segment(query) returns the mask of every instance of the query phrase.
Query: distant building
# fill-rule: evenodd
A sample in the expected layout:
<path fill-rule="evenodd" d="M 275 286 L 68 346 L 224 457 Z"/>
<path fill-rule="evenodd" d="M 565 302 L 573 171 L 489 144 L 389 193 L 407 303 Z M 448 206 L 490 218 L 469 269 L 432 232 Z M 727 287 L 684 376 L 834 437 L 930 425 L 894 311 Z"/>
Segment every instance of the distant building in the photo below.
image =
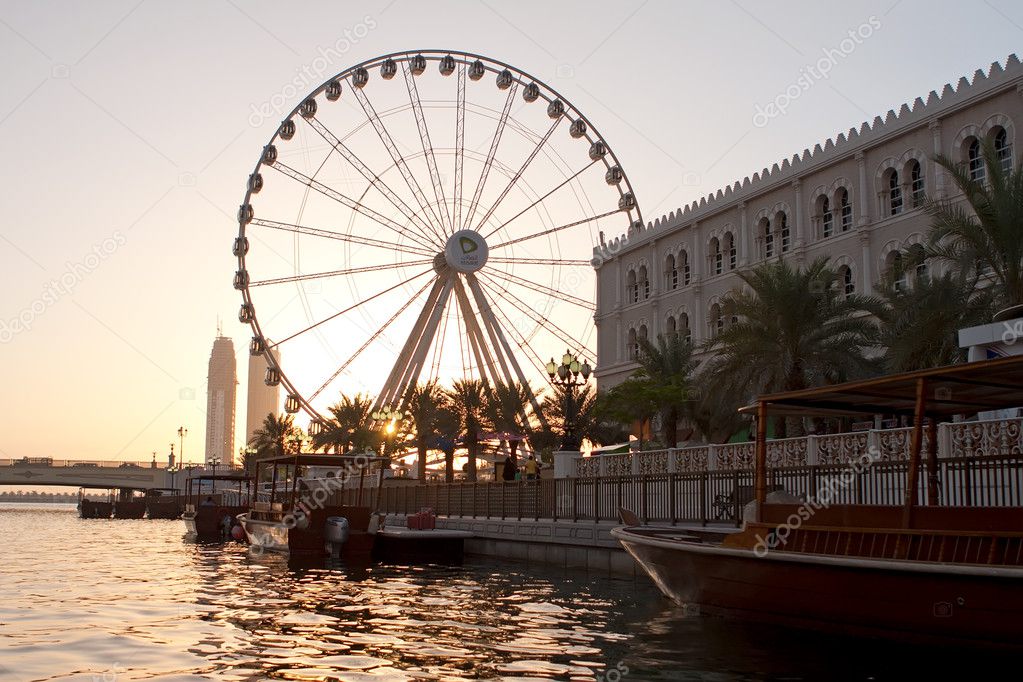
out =
<path fill-rule="evenodd" d="M 236 359 L 232 340 L 219 334 L 218 329 L 218 336 L 214 342 L 208 366 L 207 414 L 205 450 L 205 463 L 217 460 L 224 465 L 234 465 L 235 413 L 237 382 Z"/>
<path fill-rule="evenodd" d="M 899 252 L 926 240 L 931 220 L 924 207 L 927 199 L 961 200 L 946 172 L 932 160 L 940 153 L 963 165 L 974 179 L 986 175 L 981 143 L 990 140 L 1003 167 L 1015 166 L 1015 121 L 1023 121 L 1023 66 L 1014 54 L 1002 65 L 998 63 L 900 107 L 748 177 L 644 225 L 635 225 L 626 235 L 598 244 L 593 251 L 597 277 L 596 316 L 598 353 L 595 374 L 601 389 L 620 383 L 637 369 L 636 357 L 640 338 L 654 339 L 659 335 L 681 335 L 700 345 L 737 320 L 726 315 L 721 300 L 742 282 L 737 273 L 769 259 L 784 259 L 798 265 L 828 255 L 843 294 L 872 294 L 878 281 L 900 258 Z M 912 286 L 912 274 L 900 286 Z"/>
<path fill-rule="evenodd" d="M 267 386 L 264 381 L 268 363 L 263 355 L 254 356 L 250 355 L 248 369 L 248 387 L 246 433 L 246 445 L 250 442 L 255 431 L 259 430 L 268 414 L 277 414 L 280 408 L 280 386 Z M 279 365 L 280 360 L 278 351 L 272 350 L 275 359 Z"/>

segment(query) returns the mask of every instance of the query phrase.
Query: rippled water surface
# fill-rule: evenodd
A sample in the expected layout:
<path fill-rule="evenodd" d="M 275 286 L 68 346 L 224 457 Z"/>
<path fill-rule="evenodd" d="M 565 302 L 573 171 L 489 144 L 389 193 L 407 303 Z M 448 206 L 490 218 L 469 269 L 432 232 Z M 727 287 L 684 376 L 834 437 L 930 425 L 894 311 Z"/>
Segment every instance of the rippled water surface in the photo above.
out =
<path fill-rule="evenodd" d="M 244 546 L 199 546 L 183 542 L 181 521 L 79 520 L 71 505 L 0 505 L 0 680 L 260 680 L 265 679 L 366 681 L 440 679 L 710 680 L 913 679 L 931 669 L 931 679 L 943 679 L 963 656 L 741 624 L 687 615 L 664 600 L 648 582 L 496 560 L 470 559 L 461 567 L 375 566 L 359 569 L 336 565 L 297 568 L 278 556 L 250 557 Z"/>

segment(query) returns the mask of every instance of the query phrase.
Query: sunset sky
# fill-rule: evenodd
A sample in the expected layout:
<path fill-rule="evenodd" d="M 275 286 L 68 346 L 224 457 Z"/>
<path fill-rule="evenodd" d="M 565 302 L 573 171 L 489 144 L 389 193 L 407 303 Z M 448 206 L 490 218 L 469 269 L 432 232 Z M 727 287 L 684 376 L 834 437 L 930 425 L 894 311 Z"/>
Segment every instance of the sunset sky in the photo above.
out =
<path fill-rule="evenodd" d="M 434 48 L 477 52 L 514 65 L 555 87 L 596 124 L 621 161 L 648 221 L 838 134 L 1004 58 L 1023 47 L 1023 6 L 1006 0 L 972 3 L 915 0 L 831 3 L 677 2 L 433 2 L 289 3 L 222 0 L 163 3 L 132 0 L 125 2 L 0 2 L 0 59 L 5 65 L 0 98 L 0 131 L 6 163 L 0 171 L 0 271 L 4 287 L 0 305 L 0 458 L 41 457 L 148 461 L 155 450 L 163 460 L 179 426 L 187 426 L 186 458 L 201 460 L 205 423 L 205 377 L 218 318 L 239 354 L 239 432 L 244 430 L 248 329 L 236 321 L 240 297 L 232 287 L 235 216 L 249 174 L 280 120 L 305 95 L 283 98 L 296 79 L 314 86 L 357 62 L 392 51 Z M 808 76 L 808 68 L 836 49 L 842 51 L 825 77 Z M 785 113 L 767 118 L 757 115 L 787 91 Z M 325 48 L 345 46 L 319 74 Z M 376 383 L 376 375 L 353 381 L 354 391 Z M 850 32 L 867 36 L 845 51 Z"/>

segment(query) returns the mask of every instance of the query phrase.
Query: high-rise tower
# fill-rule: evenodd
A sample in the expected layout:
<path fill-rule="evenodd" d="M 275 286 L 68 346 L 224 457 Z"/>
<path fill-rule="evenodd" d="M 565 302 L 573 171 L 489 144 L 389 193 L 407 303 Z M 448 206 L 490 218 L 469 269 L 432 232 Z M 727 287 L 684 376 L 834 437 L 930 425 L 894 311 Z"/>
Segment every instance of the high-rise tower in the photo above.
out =
<path fill-rule="evenodd" d="M 218 328 L 218 335 L 214 342 L 208 366 L 207 395 L 207 416 L 205 450 L 205 463 L 217 460 L 221 465 L 232 466 L 234 461 L 235 410 L 237 380 L 236 361 L 232 339 L 222 336 Z"/>
<path fill-rule="evenodd" d="M 277 414 L 280 408 L 280 386 L 267 386 L 264 381 L 268 363 L 263 355 L 254 356 L 250 355 L 248 369 L 246 444 L 250 443 L 254 432 L 260 429 L 268 414 Z M 279 351 L 272 350 L 275 360 L 279 363 Z"/>

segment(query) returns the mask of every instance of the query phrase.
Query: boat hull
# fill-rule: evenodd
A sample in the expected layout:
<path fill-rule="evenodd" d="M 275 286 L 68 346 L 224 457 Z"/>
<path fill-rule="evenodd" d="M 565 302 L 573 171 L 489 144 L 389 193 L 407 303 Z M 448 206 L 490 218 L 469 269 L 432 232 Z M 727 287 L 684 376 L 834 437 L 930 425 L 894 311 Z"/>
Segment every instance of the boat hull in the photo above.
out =
<path fill-rule="evenodd" d="M 280 522 L 252 519 L 248 513 L 241 513 L 236 516 L 238 522 L 244 530 L 247 540 L 251 546 L 260 548 L 265 551 L 288 553 L 289 549 L 288 537 L 290 528 Z"/>
<path fill-rule="evenodd" d="M 239 523 L 236 519 L 237 515 L 246 511 L 245 507 L 221 506 L 200 506 L 194 510 L 189 509 L 182 513 L 181 518 L 185 524 L 187 538 L 204 543 L 212 543 L 229 541 L 234 539 L 231 535 L 232 528 Z"/>
<path fill-rule="evenodd" d="M 758 557 L 752 550 L 726 547 L 641 533 L 634 529 L 618 528 L 611 532 L 648 573 L 663 593 L 682 605 L 697 606 L 701 612 L 770 621 L 790 626 L 835 629 L 855 634 L 891 636 L 929 640 L 1019 646 L 1023 635 L 1023 570 L 1017 568 L 961 566 L 772 551 Z"/>
<path fill-rule="evenodd" d="M 147 502 L 147 517 L 150 519 L 162 519 L 175 520 L 181 518 L 182 512 L 182 504 L 177 500 L 151 500 Z"/>
<path fill-rule="evenodd" d="M 97 519 L 101 518 L 106 519 L 110 519 L 113 509 L 113 504 L 109 502 L 98 502 L 85 499 L 80 501 L 79 512 L 80 518 L 87 519 Z"/>
<path fill-rule="evenodd" d="M 118 519 L 141 519 L 145 517 L 146 511 L 146 502 L 143 500 L 135 500 L 125 501 L 117 500 L 113 506 L 113 518 Z"/>
<path fill-rule="evenodd" d="M 464 531 L 439 529 L 427 530 L 414 530 L 388 527 L 377 532 L 372 556 L 378 560 L 389 563 L 423 563 L 456 564 L 462 563 L 464 552 L 464 540 L 473 536 Z"/>

